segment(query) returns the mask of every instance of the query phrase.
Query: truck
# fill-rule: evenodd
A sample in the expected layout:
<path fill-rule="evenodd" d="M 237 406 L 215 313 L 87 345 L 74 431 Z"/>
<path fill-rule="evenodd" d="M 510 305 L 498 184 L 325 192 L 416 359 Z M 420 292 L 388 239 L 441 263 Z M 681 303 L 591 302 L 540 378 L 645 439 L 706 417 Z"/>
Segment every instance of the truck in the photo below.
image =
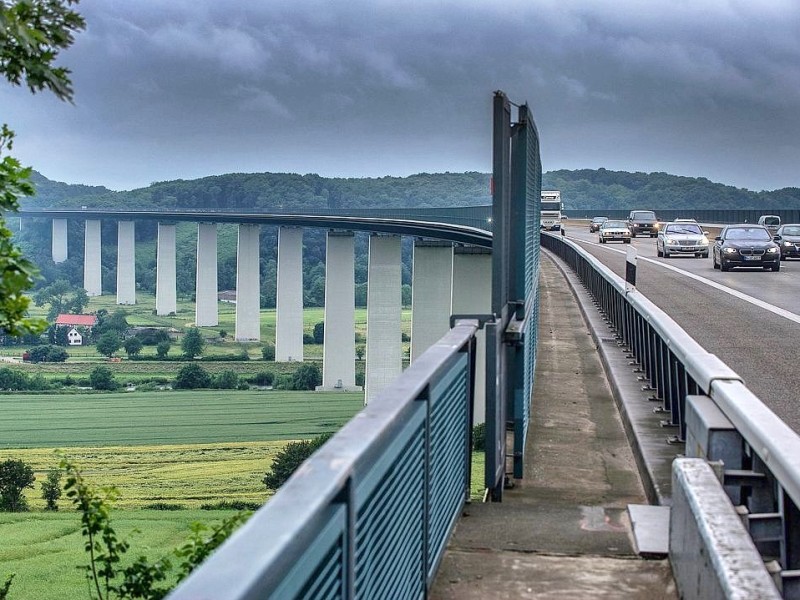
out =
<path fill-rule="evenodd" d="M 551 190 L 547 191 L 542 190 L 541 194 L 540 219 L 540 228 L 547 230 L 561 230 L 562 210 L 563 207 L 560 196 L 560 191 L 555 191 Z"/>

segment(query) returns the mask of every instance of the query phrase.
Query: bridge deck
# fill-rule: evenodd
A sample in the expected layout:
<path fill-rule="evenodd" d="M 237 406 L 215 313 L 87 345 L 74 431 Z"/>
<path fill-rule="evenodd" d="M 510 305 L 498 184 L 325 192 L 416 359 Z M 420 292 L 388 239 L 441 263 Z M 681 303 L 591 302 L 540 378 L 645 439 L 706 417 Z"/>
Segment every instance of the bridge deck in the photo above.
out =
<path fill-rule="evenodd" d="M 548 259 L 542 259 L 540 333 L 531 427 L 529 432 L 525 478 L 505 494 L 502 504 L 471 503 L 458 525 L 440 569 L 431 596 L 438 600 L 481 598 L 638 598 L 654 600 L 678 597 L 667 560 L 641 560 L 634 551 L 626 504 L 646 504 L 642 484 L 596 348 L 572 291 L 557 267 Z"/>

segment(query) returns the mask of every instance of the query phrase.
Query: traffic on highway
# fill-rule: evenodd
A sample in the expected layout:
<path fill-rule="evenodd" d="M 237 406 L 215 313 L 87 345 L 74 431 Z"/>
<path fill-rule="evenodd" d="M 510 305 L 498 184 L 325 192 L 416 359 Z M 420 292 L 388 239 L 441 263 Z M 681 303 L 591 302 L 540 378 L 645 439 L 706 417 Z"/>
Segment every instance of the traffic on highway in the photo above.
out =
<path fill-rule="evenodd" d="M 800 378 L 798 342 L 800 337 L 800 260 L 791 253 L 781 253 L 784 241 L 794 244 L 794 240 L 786 233 L 777 240 L 763 225 L 747 224 L 713 227 L 687 219 L 659 224 L 656 237 L 631 236 L 630 246 L 601 244 L 597 231 L 590 231 L 590 220 L 571 220 L 564 223 L 564 235 L 583 247 L 621 277 L 625 275 L 626 254 L 629 248 L 635 249 L 637 257 L 636 288 L 667 313 L 708 351 L 714 353 L 745 379 L 747 385 L 788 425 L 800 434 Z M 758 256 L 762 258 L 746 260 L 745 256 Z M 734 252 L 724 249 L 736 247 Z"/>

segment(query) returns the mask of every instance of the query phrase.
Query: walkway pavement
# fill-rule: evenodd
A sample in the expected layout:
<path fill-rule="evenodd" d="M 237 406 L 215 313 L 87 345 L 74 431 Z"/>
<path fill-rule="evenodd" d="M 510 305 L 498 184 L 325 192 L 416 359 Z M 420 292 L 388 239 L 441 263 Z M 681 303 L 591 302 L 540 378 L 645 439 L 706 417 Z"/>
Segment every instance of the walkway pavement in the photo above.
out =
<path fill-rule="evenodd" d="M 541 297 L 539 340 L 532 417 L 528 435 L 525 477 L 504 493 L 503 503 L 470 503 L 458 524 L 440 568 L 430 597 L 436 600 L 462 600 L 496 598 L 599 598 L 656 600 L 678 598 L 667 560 L 643 560 L 635 552 L 626 505 L 647 503 L 641 480 L 596 346 L 572 289 L 558 267 L 548 258 L 542 258 L 540 287 Z"/>

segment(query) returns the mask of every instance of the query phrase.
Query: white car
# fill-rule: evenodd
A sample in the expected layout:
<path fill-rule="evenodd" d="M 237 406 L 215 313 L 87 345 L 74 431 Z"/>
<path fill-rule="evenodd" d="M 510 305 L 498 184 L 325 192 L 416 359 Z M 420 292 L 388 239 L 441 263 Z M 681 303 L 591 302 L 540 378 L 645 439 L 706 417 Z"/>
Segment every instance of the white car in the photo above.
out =
<path fill-rule="evenodd" d="M 600 226 L 598 233 L 599 242 L 602 244 L 611 241 L 620 241 L 624 243 L 631 243 L 631 231 L 626 222 L 621 220 L 605 220 Z"/>
<path fill-rule="evenodd" d="M 667 258 L 681 254 L 709 258 L 709 246 L 708 233 L 703 231 L 698 224 L 683 221 L 668 223 L 663 226 L 659 232 L 656 242 L 657 256 Z"/>

